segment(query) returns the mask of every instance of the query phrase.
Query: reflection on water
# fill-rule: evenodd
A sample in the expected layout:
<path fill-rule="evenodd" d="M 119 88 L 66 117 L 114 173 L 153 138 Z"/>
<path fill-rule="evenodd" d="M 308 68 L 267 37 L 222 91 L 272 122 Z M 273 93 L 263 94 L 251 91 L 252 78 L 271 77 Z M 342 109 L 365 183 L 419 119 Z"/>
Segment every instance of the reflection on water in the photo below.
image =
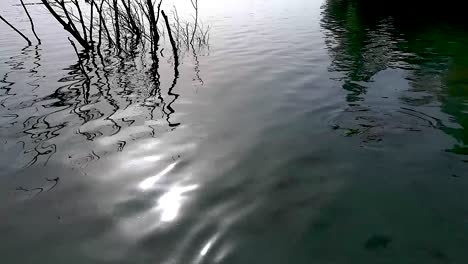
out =
<path fill-rule="evenodd" d="M 188 45 L 181 51 L 179 64 L 174 62 L 169 43 L 161 43 L 157 63 L 141 46 L 117 56 L 110 50 L 81 54 L 79 62 L 62 32 L 45 15 L 36 27 L 43 45 L 18 48 L 20 40 L 6 28 L 0 27 L 5 36 L 0 43 L 0 231 L 4 239 L 0 244 L 0 255 L 5 263 L 272 263 L 462 263 L 466 259 L 468 203 L 467 197 L 468 93 L 468 36 L 461 22 L 433 16 L 430 10 L 422 9 L 419 23 L 413 23 L 411 12 L 390 8 L 380 9 L 358 0 L 292 1 L 200 0 L 200 19 L 210 26 L 210 46 Z M 170 18 L 191 19 L 189 0 L 186 8 L 179 2 L 180 14 L 172 13 Z M 31 16 L 42 17 L 45 13 L 40 5 L 31 5 Z M 29 22 L 7 17 L 26 33 Z M 12 14 L 22 7 L 11 5 Z M 170 11 L 172 2 L 162 7 Z"/>
<path fill-rule="evenodd" d="M 361 1 L 339 1 L 331 0 L 326 3 L 322 25 L 326 31 L 325 41 L 333 59 L 330 69 L 342 74 L 338 78 L 343 81 L 343 89 L 348 90 L 347 100 L 351 107 L 361 106 L 360 111 L 379 111 L 379 109 L 371 109 L 366 100 L 378 100 L 374 94 L 367 96 L 368 90 L 374 86 L 380 87 L 379 95 L 384 106 L 389 106 L 385 101 L 393 100 L 396 94 L 388 94 L 388 88 L 398 91 L 404 85 L 406 91 L 399 91 L 398 98 L 403 106 L 397 111 L 413 118 L 413 123 L 422 122 L 441 130 L 454 137 L 458 142 L 447 150 L 460 155 L 466 153 L 467 138 L 466 107 L 467 87 L 467 77 L 464 73 L 468 68 L 466 51 L 463 47 L 468 41 L 468 37 L 463 30 L 463 24 L 452 22 L 437 12 L 420 15 L 422 20 L 432 16 L 432 21 L 425 24 L 411 23 L 409 15 L 403 10 L 390 10 L 376 7 Z M 384 127 L 376 120 L 383 117 L 356 116 L 355 118 L 370 121 L 359 125 L 368 131 L 375 127 Z M 443 112 L 448 114 L 456 121 L 450 120 L 444 122 L 438 118 L 430 115 L 432 107 L 440 107 Z M 407 127 L 399 125 L 411 131 L 421 131 L 416 127 Z M 401 122 L 406 118 L 396 117 L 397 122 Z M 374 12 L 369 12 L 372 7 L 376 8 Z M 422 108 L 420 112 L 412 107 Z M 378 82 L 386 82 L 384 87 Z M 350 121 L 350 116 L 343 118 Z M 449 100 L 451 106 L 446 106 Z M 380 104 L 375 107 L 383 108 Z M 399 79 L 392 78 L 392 74 Z"/>
<path fill-rule="evenodd" d="M 139 184 L 139 188 L 143 190 L 147 190 L 154 186 L 154 185 L 158 180 L 160 178 L 169 172 L 174 168 L 177 163 L 175 162 L 171 164 L 161 172 L 156 175 L 146 179 Z"/>

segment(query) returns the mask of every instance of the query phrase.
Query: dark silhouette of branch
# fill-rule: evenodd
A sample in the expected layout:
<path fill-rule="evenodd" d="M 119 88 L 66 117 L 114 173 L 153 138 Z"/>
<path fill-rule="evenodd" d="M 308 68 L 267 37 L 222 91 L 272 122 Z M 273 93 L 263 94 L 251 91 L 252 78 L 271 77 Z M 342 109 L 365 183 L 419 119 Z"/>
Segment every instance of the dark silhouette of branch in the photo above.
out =
<path fill-rule="evenodd" d="M 191 0 L 192 6 L 194 7 L 195 11 L 195 20 L 194 27 L 192 35 L 190 42 L 192 45 L 195 36 L 196 30 L 197 32 L 198 15 L 198 0 L 195 0 L 195 3 L 194 0 Z"/>
<path fill-rule="evenodd" d="M 177 66 L 179 63 L 178 54 L 177 45 L 172 35 L 172 30 L 171 30 L 167 15 L 165 14 L 163 10 L 161 10 L 161 13 L 165 21 L 165 23 L 170 41 L 172 48 L 174 56 L 174 62 Z"/>
<path fill-rule="evenodd" d="M 103 21 L 101 12 L 100 11 L 96 6 L 98 14 L 99 14 L 99 24 L 98 41 L 98 47 L 97 45 L 98 51 L 99 51 L 101 47 L 102 39 L 102 25 Z M 101 3 L 101 9 L 104 2 L 103 0 Z M 94 5 L 96 5 L 94 1 L 91 3 Z"/>
<path fill-rule="evenodd" d="M 45 177 L 46 181 L 50 182 L 54 182 L 54 184 L 46 191 L 48 192 L 57 186 L 59 182 L 60 178 L 61 177 L 55 177 L 57 178 L 48 179 L 50 178 L 46 178 Z"/>
<path fill-rule="evenodd" d="M 44 5 L 48 10 L 54 17 L 64 28 L 67 31 L 76 39 L 85 50 L 90 50 L 90 46 L 88 42 L 81 36 L 79 32 L 76 28 L 71 20 L 65 7 L 64 0 L 60 3 L 69 21 L 68 23 L 64 21 L 60 15 L 58 15 L 56 11 L 55 11 L 47 0 L 41 0 Z"/>
<path fill-rule="evenodd" d="M 82 61 L 75 44 L 74 43 L 70 38 L 68 38 L 75 51 L 76 55 L 77 55 L 80 68 L 83 74 L 86 78 L 89 83 L 90 79 L 90 78 L 85 69 Z"/>
<path fill-rule="evenodd" d="M 162 1 L 164 0 L 161 0 L 159 4 L 158 5 L 157 12 L 156 21 L 156 25 L 158 23 L 161 9 Z"/>
<path fill-rule="evenodd" d="M 118 4 L 117 0 L 113 0 L 113 4 L 115 24 L 115 36 L 117 49 L 120 54 L 121 51 L 120 35 L 119 18 L 119 13 Z"/>
<path fill-rule="evenodd" d="M 91 0 L 91 4 L 90 2 L 91 8 L 90 23 L 89 27 L 90 33 L 90 41 L 91 45 L 95 45 L 92 43 L 94 43 L 93 38 L 93 26 L 94 20 L 93 22 L 94 18 L 94 0 Z"/>
<path fill-rule="evenodd" d="M 81 25 L 83 34 L 83 38 L 86 40 L 87 40 L 87 36 L 86 29 L 83 16 L 80 5 L 79 4 L 78 0 L 73 0 L 75 1 L 72 1 L 76 7 L 79 15 L 79 21 Z"/>
<path fill-rule="evenodd" d="M 106 1 L 101 1 L 99 8 L 95 2 L 93 2 L 99 14 L 100 20 L 100 30 L 99 35 L 100 33 L 99 41 L 101 41 L 101 31 L 102 29 L 103 27 L 105 31 L 107 36 L 108 46 L 111 47 L 112 47 L 113 43 L 110 33 L 106 24 L 103 12 L 103 5 L 105 2 Z M 101 42 L 99 42 L 98 46 L 100 49 L 101 43 Z M 102 25 L 102 28 L 101 27 Z"/>
<path fill-rule="evenodd" d="M 149 21 L 150 30 L 151 42 L 153 48 L 152 51 L 153 57 L 156 58 L 157 56 L 156 52 L 157 54 L 159 39 L 159 33 L 157 27 L 157 22 L 158 22 L 156 17 L 155 14 L 154 6 L 152 0 L 146 0 L 147 12 L 146 14 Z M 158 12 L 157 10 L 158 17 L 159 19 L 159 13 L 160 7 L 162 3 L 162 0 L 161 0 L 158 6 Z"/>
<path fill-rule="evenodd" d="M 179 64 L 177 63 L 178 64 L 174 64 L 174 76 L 173 81 L 170 88 L 168 90 L 168 95 L 173 96 L 173 100 L 166 105 L 167 104 L 164 104 L 165 108 L 170 112 L 166 112 L 163 108 L 163 110 L 166 115 L 166 120 L 170 128 L 171 127 L 176 127 L 180 125 L 180 123 L 172 123 L 170 120 L 171 115 L 176 111 L 172 108 L 172 104 L 177 100 L 180 95 L 176 93 L 173 92 L 174 89 L 177 83 L 177 81 L 179 77 L 179 72 L 178 68 Z"/>
<path fill-rule="evenodd" d="M 78 33 L 80 33 L 79 32 L 74 23 L 72 19 L 65 4 L 66 4 L 65 0 L 55 0 L 55 1 L 62 9 L 62 10 L 66 17 L 68 21 L 68 23 L 71 27 L 72 29 Z M 71 15 L 74 16 L 72 13 Z"/>
<path fill-rule="evenodd" d="M 16 32 L 26 40 L 29 46 L 32 44 L 30 40 L 23 34 L 17 29 L 12 25 L 5 19 L 0 15 L 0 19 L 3 21 L 9 26 Z"/>
<path fill-rule="evenodd" d="M 122 0 L 122 3 L 126 12 L 126 17 L 128 21 L 128 23 L 131 27 L 131 31 L 136 35 L 137 42 L 138 41 L 141 39 L 141 31 L 139 27 L 138 27 L 134 17 L 133 11 L 131 9 L 131 5 L 130 0 L 126 0 L 128 1 Z"/>
<path fill-rule="evenodd" d="M 35 30 L 35 27 L 32 19 L 29 13 L 29 12 L 26 7 L 23 0 L 20 0 L 21 4 L 22 5 L 24 10 L 27 15 L 30 22 L 32 31 L 36 38 L 38 42 L 38 44 L 41 44 L 41 41 L 37 34 Z"/>

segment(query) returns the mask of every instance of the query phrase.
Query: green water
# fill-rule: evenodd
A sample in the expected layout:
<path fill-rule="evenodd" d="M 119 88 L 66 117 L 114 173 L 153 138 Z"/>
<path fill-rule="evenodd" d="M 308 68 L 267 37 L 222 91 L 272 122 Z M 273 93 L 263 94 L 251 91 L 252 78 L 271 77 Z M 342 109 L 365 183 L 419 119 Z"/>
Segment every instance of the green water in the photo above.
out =
<path fill-rule="evenodd" d="M 22 39 L 4 25 L 0 25 L 0 263 L 228 263 L 238 264 L 263 263 L 465 263 L 468 259 L 468 52 L 467 24 L 456 7 L 420 5 L 419 9 L 399 8 L 400 2 L 382 5 L 350 0 L 205 0 L 200 0 L 200 18 L 211 27 L 209 46 L 183 53 L 177 76 L 167 43 L 163 43 L 159 67 L 151 70 L 146 56 L 115 56 L 110 52 L 86 63 L 92 81 L 86 84 L 65 34 L 39 5 L 30 8 L 43 41 L 42 45 L 25 47 Z M 1 14 L 27 33 L 29 25 L 15 2 L 8 0 L 0 9 Z M 179 2 L 182 16 L 191 4 Z M 169 10 L 173 4 L 167 1 L 162 8 Z"/>

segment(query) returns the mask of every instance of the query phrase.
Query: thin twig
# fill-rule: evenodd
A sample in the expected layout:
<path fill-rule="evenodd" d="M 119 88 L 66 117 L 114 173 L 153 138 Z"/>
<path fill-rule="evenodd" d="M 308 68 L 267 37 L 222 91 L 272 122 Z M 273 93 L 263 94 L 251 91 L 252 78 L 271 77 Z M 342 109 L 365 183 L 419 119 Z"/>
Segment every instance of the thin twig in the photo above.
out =
<path fill-rule="evenodd" d="M 5 19 L 0 15 L 0 19 L 3 21 L 15 31 L 21 36 L 28 42 L 28 46 L 30 46 L 32 44 L 30 40 L 23 34 L 11 24 Z"/>
<path fill-rule="evenodd" d="M 94 43 L 93 38 L 93 28 L 94 12 L 94 0 L 91 0 L 91 4 L 90 2 L 91 7 L 91 11 L 90 24 L 89 28 L 90 32 L 90 41 L 91 45 L 95 45 L 92 43 Z"/>
<path fill-rule="evenodd" d="M 73 1 L 78 11 L 79 17 L 79 21 L 82 27 L 83 35 L 83 37 L 86 41 L 87 39 L 86 27 L 85 25 L 81 8 L 78 1 L 76 0 Z"/>
<path fill-rule="evenodd" d="M 198 16 L 198 0 L 194 0 L 196 1 L 194 3 L 193 0 L 191 0 L 193 6 L 195 10 L 195 19 L 194 28 L 190 42 L 191 45 L 193 42 L 194 37 L 197 30 Z"/>
<path fill-rule="evenodd" d="M 178 66 L 179 62 L 177 47 L 176 43 L 173 38 L 169 22 L 167 17 L 163 10 L 161 10 L 161 13 L 165 21 L 166 26 L 168 34 L 173 51 L 174 57 L 174 62 L 176 66 L 177 64 Z"/>
<path fill-rule="evenodd" d="M 114 17 L 115 27 L 115 37 L 116 41 L 117 49 L 120 54 L 121 51 L 120 37 L 119 18 L 119 12 L 117 0 L 113 0 Z"/>
<path fill-rule="evenodd" d="M 63 0 L 59 4 L 63 7 L 65 14 L 67 17 L 69 21 L 69 23 L 67 23 L 63 20 L 61 16 L 56 13 L 58 12 L 55 11 L 47 0 L 41 0 L 48 10 L 54 17 L 64 28 L 67 31 L 76 39 L 85 50 L 89 50 L 90 46 L 86 39 L 83 39 L 71 20 L 71 18 L 69 17 L 65 7 L 65 3 Z"/>
<path fill-rule="evenodd" d="M 76 55 L 77 55 L 80 68 L 83 74 L 86 78 L 89 83 L 90 79 L 90 78 L 85 69 L 80 56 L 76 47 L 76 46 L 73 41 L 69 38 L 68 38 L 75 51 Z"/>
<path fill-rule="evenodd" d="M 24 0 L 20 0 L 21 4 L 23 7 L 25 11 L 25 12 L 27 15 L 30 22 L 32 31 L 36 38 L 38 42 L 38 44 L 41 44 L 41 41 L 36 32 L 35 29 L 33 21 L 28 11 L 24 2 L 22 1 Z"/>
<path fill-rule="evenodd" d="M 102 26 L 104 29 L 106 33 L 109 47 L 112 47 L 113 43 L 110 33 L 105 22 L 105 20 L 103 12 L 103 4 L 106 2 L 102 0 L 99 8 L 95 2 L 94 3 L 96 8 L 99 14 L 100 18 L 100 27 Z M 101 32 L 100 33 L 100 41 L 101 39 Z M 101 46 L 99 42 L 99 47 Z M 101 31 L 101 27 L 100 30 Z"/>

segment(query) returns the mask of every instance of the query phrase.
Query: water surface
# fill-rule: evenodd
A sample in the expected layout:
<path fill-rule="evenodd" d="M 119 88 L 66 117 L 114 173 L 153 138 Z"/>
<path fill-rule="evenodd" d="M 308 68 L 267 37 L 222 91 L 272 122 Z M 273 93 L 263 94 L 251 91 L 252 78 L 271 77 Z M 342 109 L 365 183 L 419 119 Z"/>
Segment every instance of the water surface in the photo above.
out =
<path fill-rule="evenodd" d="M 462 22 L 435 15 L 432 10 L 420 9 L 418 24 L 410 12 L 393 13 L 388 9 L 369 8 L 364 1 L 340 0 L 221 0 L 200 0 L 200 17 L 211 28 L 209 47 L 185 51 L 176 75 L 170 49 L 164 42 L 159 65 L 155 69 L 142 53 L 120 57 L 109 53 L 86 64 L 92 81 L 87 85 L 66 35 L 39 4 L 30 7 L 44 44 L 26 47 L 21 39 L 4 24 L 0 24 L 0 232 L 0 254 L 2 263 L 382 263 L 463 263 L 467 260 L 468 230 L 468 51 L 468 35 Z M 1 14 L 30 35 L 27 18 L 15 1 L 2 3 Z M 190 6 L 180 2 L 180 12 L 190 18 Z M 162 8 L 173 8 L 168 1 Z"/>

